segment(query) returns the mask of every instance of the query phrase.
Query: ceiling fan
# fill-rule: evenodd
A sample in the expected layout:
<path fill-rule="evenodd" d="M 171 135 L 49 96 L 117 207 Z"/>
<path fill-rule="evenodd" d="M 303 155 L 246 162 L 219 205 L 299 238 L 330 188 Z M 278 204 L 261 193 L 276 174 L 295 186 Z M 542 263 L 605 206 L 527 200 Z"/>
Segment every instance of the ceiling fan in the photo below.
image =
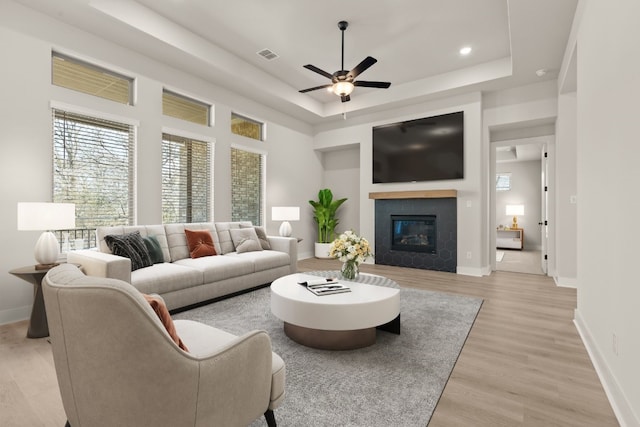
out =
<path fill-rule="evenodd" d="M 341 97 L 341 102 L 346 102 L 350 100 L 350 96 L 355 86 L 387 89 L 392 84 L 388 82 L 369 81 L 355 80 L 355 78 L 378 61 L 374 57 L 368 56 L 354 68 L 350 71 L 344 70 L 344 32 L 348 26 L 348 22 L 344 21 L 339 21 L 338 26 L 342 33 L 342 59 L 341 70 L 337 71 L 332 74 L 310 64 L 303 66 L 306 68 L 330 79 L 332 83 L 301 90 L 298 92 L 303 93 L 324 88 L 330 88 L 332 92 Z"/>

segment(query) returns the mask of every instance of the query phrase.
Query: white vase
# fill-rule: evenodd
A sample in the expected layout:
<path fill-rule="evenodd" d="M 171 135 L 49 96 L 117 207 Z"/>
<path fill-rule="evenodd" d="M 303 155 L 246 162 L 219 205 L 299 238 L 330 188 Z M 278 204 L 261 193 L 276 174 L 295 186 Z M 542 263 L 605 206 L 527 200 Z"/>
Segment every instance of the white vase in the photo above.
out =
<path fill-rule="evenodd" d="M 315 257 L 318 258 L 324 259 L 328 259 L 330 258 L 329 254 L 330 246 L 331 248 L 331 243 L 320 243 L 316 242 L 314 243 L 315 247 Z"/>

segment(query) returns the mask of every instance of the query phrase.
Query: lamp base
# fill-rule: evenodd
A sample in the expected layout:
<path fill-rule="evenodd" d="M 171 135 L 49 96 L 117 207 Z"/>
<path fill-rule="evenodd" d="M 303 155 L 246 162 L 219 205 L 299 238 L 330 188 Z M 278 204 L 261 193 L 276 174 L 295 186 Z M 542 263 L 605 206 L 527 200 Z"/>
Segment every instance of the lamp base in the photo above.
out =
<path fill-rule="evenodd" d="M 60 254 L 59 242 L 53 233 L 49 231 L 42 233 L 37 242 L 34 251 L 34 256 L 39 265 L 50 265 L 56 263 Z"/>
<path fill-rule="evenodd" d="M 517 229 L 518 228 L 517 217 L 515 216 L 514 215 L 512 224 L 511 228 L 513 229 Z"/>
<path fill-rule="evenodd" d="M 289 222 L 288 221 L 284 221 L 281 225 L 279 229 L 279 235 L 283 237 L 290 237 L 292 232 L 292 228 Z"/>

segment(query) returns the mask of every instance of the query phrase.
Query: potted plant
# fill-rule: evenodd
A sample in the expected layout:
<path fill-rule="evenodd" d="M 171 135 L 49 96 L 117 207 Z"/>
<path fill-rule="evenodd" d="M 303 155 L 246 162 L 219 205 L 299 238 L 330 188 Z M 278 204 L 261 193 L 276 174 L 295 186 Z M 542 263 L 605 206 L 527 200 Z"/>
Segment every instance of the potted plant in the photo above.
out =
<path fill-rule="evenodd" d="M 347 199 L 345 198 L 333 200 L 333 195 L 330 189 L 321 189 L 318 194 L 318 201 L 309 200 L 309 202 L 314 209 L 314 219 L 318 226 L 318 237 L 315 246 L 315 256 L 318 258 L 329 258 L 329 250 L 331 243 L 335 237 L 335 229 L 339 222 L 336 216 L 336 211 Z"/>

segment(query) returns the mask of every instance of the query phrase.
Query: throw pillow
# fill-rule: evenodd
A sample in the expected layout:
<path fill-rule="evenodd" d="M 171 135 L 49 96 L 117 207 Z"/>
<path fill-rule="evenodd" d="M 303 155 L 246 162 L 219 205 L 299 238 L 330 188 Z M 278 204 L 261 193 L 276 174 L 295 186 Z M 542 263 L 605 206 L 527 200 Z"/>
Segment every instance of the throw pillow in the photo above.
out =
<path fill-rule="evenodd" d="M 186 352 L 188 352 L 187 348 L 178 335 L 175 326 L 167 308 L 163 300 L 160 298 L 155 297 L 151 295 L 143 294 L 143 295 L 146 300 L 151 306 L 165 327 L 167 331 L 172 339 L 180 348 Z"/>
<path fill-rule="evenodd" d="M 237 253 L 240 253 L 254 251 L 261 251 L 263 250 L 255 230 L 252 228 L 244 228 L 240 229 L 233 229 L 229 230 Z"/>
<path fill-rule="evenodd" d="M 153 265 L 150 255 L 139 231 L 134 232 L 122 235 L 109 235 L 105 236 L 105 241 L 114 255 L 126 257 L 131 260 L 131 272 L 141 268 Z"/>
<path fill-rule="evenodd" d="M 143 237 L 143 240 L 146 246 L 153 264 L 159 263 L 163 263 L 164 259 L 163 252 L 158 240 L 155 236 L 149 236 L 147 237 Z"/>
<path fill-rule="evenodd" d="M 246 225 L 242 225 L 241 223 L 241 228 L 254 228 L 260 243 L 263 250 L 270 250 L 271 248 L 266 232 L 264 228 L 260 226 Z"/>
<path fill-rule="evenodd" d="M 184 229 L 191 258 L 198 258 L 200 257 L 217 255 L 211 234 L 209 230 L 194 230 Z"/>

